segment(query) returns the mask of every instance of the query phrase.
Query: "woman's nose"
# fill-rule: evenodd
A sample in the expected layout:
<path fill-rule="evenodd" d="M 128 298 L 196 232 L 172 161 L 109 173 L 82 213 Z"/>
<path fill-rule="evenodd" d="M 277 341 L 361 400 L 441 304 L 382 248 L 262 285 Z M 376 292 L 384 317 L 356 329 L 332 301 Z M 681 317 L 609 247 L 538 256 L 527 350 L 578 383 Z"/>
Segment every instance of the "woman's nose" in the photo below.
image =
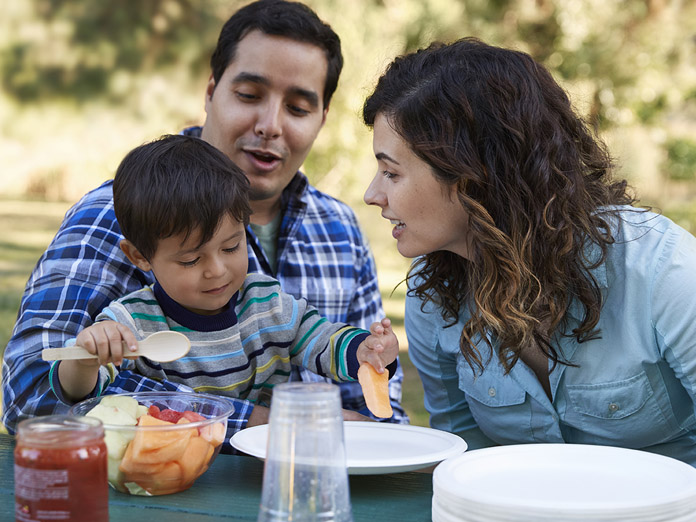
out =
<path fill-rule="evenodd" d="M 375 176 L 369 185 L 365 192 L 364 197 L 364 202 L 369 205 L 376 205 L 382 207 L 386 206 L 386 198 L 383 191 L 379 187 L 378 176 Z"/>

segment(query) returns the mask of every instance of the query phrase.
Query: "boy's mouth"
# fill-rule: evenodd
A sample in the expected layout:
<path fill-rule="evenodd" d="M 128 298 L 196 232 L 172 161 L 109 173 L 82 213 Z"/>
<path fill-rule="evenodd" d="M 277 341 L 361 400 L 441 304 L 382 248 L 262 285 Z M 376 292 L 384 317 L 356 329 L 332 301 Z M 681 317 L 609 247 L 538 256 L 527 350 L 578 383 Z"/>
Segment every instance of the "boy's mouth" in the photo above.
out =
<path fill-rule="evenodd" d="M 229 286 L 229 284 L 228 284 L 212 289 L 203 291 L 203 293 L 214 295 L 220 294 L 221 293 L 225 291 Z"/>

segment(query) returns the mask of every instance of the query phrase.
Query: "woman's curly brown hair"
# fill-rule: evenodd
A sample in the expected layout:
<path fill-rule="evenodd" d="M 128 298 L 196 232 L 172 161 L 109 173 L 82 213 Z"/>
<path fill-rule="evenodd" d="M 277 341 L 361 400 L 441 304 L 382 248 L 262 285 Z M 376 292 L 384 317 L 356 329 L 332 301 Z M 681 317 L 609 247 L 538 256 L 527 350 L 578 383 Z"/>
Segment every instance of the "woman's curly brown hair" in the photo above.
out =
<path fill-rule="evenodd" d="M 467 231 L 473 251 L 470 261 L 448 251 L 436 251 L 419 258 L 410 269 L 407 279 L 419 282 L 409 290 L 426 303 L 430 299 L 440 307 L 447 324 L 456 324 L 461 307 L 469 307 L 470 317 L 460 337 L 460 350 L 470 365 L 482 371 L 484 360 L 474 341 L 480 338 L 493 354 L 492 338 L 499 343 L 498 357 L 508 372 L 526 347 L 538 347 L 556 364 L 565 363 L 549 341 L 557 329 L 581 342 L 596 336 L 602 301 L 599 285 L 590 272 L 605 261 L 608 244 L 612 244 L 611 223 L 618 212 L 613 206 L 634 203 L 625 182 L 611 179 L 612 160 L 603 144 L 574 110 L 565 92 L 546 69 L 523 52 L 494 47 L 469 37 L 448 45 L 437 44 L 394 60 L 363 107 L 363 120 L 370 127 L 381 113 L 417 155 L 431 166 L 437 179 L 446 186 L 456 185 L 459 200 L 470 216 Z M 585 312 L 581 324 L 567 333 L 566 315 L 571 301 L 578 300 Z"/>

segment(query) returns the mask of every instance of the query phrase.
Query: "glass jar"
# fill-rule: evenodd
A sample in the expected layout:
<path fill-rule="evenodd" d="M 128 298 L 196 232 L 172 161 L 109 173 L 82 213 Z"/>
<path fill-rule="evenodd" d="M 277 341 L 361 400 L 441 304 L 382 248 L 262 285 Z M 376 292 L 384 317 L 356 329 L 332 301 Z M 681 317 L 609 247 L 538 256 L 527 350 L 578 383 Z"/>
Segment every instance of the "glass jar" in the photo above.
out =
<path fill-rule="evenodd" d="M 15 501 L 15 516 L 17 522 L 69 521 L 74 522 L 108 522 L 107 450 L 104 439 L 104 430 L 100 420 L 92 417 L 79 417 L 64 415 L 54 415 L 27 419 L 18 424 L 14 455 Z"/>

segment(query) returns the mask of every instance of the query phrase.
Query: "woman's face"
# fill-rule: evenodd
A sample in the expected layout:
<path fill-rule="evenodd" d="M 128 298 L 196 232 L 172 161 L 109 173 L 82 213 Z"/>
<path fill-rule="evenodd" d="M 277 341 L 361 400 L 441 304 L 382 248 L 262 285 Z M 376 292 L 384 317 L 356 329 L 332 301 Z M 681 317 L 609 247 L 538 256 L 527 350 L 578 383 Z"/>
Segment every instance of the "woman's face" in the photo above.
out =
<path fill-rule="evenodd" d="M 392 235 L 397 241 L 397 248 L 404 257 L 412 258 L 440 250 L 450 251 L 470 260 L 470 249 L 467 233 L 467 214 L 457 198 L 455 186 L 447 187 L 438 181 L 429 165 L 414 154 L 407 144 L 392 128 L 384 115 L 378 113 L 374 125 L 373 148 L 378 164 L 378 171 L 364 195 L 364 201 L 369 205 L 378 205 L 382 210 L 381 215 L 394 225 Z"/>

